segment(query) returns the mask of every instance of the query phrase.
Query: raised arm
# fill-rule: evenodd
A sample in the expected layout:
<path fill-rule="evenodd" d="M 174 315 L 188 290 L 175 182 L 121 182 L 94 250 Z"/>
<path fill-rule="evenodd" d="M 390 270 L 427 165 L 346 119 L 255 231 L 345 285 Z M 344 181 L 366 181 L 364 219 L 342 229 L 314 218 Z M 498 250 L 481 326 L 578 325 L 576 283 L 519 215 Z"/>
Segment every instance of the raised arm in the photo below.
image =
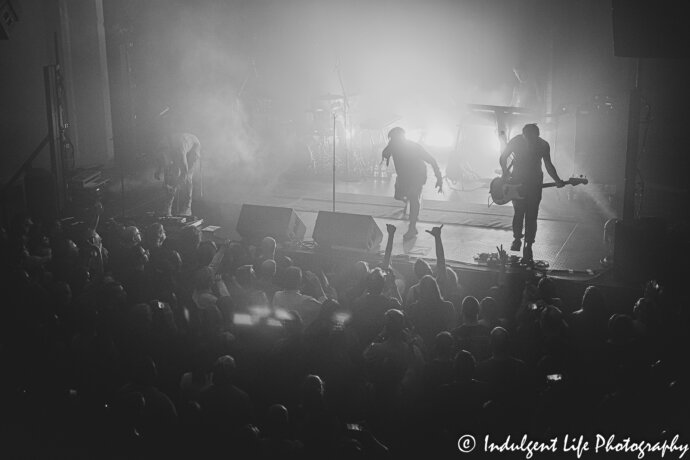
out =
<path fill-rule="evenodd" d="M 394 236 L 396 229 L 394 225 L 390 224 L 386 224 L 387 234 L 387 241 L 385 250 L 384 259 L 382 265 L 384 269 L 390 267 L 390 263 L 392 255 L 392 251 Z"/>
<path fill-rule="evenodd" d="M 394 299 L 402 306 L 403 301 L 397 283 L 396 284 L 397 277 L 393 269 L 387 269 L 385 276 L 385 285 L 384 289 L 387 294 Z"/>
<path fill-rule="evenodd" d="M 446 263 L 443 245 L 441 237 L 441 231 L 443 227 L 443 223 L 441 226 L 434 227 L 430 230 L 425 231 L 430 234 L 434 237 L 435 241 L 436 257 L 437 261 L 436 265 L 437 269 L 437 281 L 444 281 L 446 277 Z"/>

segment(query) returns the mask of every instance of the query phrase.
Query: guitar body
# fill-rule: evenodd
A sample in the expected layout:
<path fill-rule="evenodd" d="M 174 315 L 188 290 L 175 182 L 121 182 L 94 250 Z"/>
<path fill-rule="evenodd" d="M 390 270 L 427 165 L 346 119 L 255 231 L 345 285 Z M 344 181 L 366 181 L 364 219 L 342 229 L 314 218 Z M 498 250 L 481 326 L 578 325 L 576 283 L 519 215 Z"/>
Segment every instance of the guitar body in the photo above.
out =
<path fill-rule="evenodd" d="M 495 177 L 490 184 L 490 192 L 492 200 L 495 204 L 503 205 L 516 200 L 525 198 L 521 194 L 521 184 L 512 184 L 501 177 Z"/>
<path fill-rule="evenodd" d="M 524 199 L 521 193 L 522 184 L 517 184 L 511 183 L 502 177 L 495 177 L 490 184 L 490 193 L 492 201 L 497 204 L 503 205 L 516 200 Z M 588 183 L 588 179 L 581 177 L 572 177 L 564 183 L 574 186 Z M 542 188 L 547 188 L 556 186 L 556 183 L 547 183 L 542 184 Z"/>

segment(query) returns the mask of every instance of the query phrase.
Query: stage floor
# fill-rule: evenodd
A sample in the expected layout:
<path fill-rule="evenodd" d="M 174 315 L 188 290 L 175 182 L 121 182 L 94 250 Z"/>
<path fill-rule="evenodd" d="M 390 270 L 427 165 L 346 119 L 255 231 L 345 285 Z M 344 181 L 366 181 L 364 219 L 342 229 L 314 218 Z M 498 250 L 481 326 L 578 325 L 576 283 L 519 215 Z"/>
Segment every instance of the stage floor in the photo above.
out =
<path fill-rule="evenodd" d="M 393 199 L 393 179 L 363 179 L 358 181 L 339 181 L 336 185 L 336 211 L 372 215 L 385 236 L 385 224 L 394 224 L 397 228 L 393 256 L 435 260 L 434 239 L 425 231 L 444 222 L 443 237 L 446 259 L 473 265 L 478 254 L 495 252 L 498 245 L 508 248 L 512 240 L 511 224 L 512 206 L 487 206 L 488 189 L 486 184 L 466 184 L 466 191 L 449 189 L 440 196 L 432 187 L 433 181 L 429 180 L 424 190 L 422 209 L 418 226 L 420 232 L 417 238 L 404 242 L 402 236 L 408 228 L 402 214 L 403 204 Z M 546 189 L 544 193 L 538 225 L 537 241 L 534 246 L 534 258 L 548 262 L 550 270 L 571 270 L 577 272 L 598 272 L 602 269 L 599 260 L 606 254 L 603 242 L 603 224 L 606 217 L 596 210 L 590 201 L 569 199 L 567 189 Z M 234 231 L 242 203 L 294 208 L 307 227 L 307 239 L 311 238 L 318 211 L 332 209 L 332 184 L 328 182 L 301 179 L 285 181 L 264 192 L 226 195 L 219 190 L 207 190 L 204 200 L 195 206 L 195 213 L 205 219 L 205 225 L 221 225 L 229 238 L 240 238 Z"/>

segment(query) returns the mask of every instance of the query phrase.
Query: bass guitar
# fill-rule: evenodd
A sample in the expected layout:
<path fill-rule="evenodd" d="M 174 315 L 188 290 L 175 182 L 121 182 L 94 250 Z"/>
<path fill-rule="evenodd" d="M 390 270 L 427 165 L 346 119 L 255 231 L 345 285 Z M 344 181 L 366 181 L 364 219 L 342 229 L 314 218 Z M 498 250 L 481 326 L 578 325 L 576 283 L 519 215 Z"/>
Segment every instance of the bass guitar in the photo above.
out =
<path fill-rule="evenodd" d="M 510 183 L 509 179 L 505 179 L 502 177 L 496 177 L 491 181 L 489 189 L 490 189 L 491 200 L 498 205 L 506 204 L 515 200 L 524 199 L 521 192 L 522 184 Z M 588 184 L 588 179 L 582 176 L 578 177 L 573 177 L 565 181 L 566 185 L 570 185 L 574 186 Z M 551 182 L 542 184 L 542 188 L 548 188 L 557 186 L 556 182 Z"/>

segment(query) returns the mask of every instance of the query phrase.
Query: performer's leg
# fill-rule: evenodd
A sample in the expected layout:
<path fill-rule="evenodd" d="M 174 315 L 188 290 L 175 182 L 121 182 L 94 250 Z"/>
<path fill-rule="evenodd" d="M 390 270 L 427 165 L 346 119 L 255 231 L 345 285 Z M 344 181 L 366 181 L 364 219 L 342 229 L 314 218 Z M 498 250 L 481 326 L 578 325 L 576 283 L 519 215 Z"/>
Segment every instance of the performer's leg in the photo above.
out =
<path fill-rule="evenodd" d="M 416 224 L 418 219 L 420 208 L 420 198 L 418 195 L 414 195 L 409 198 L 410 211 L 409 220 L 410 221 L 409 228 L 416 230 Z"/>
<path fill-rule="evenodd" d="M 539 207 L 541 199 L 541 192 L 527 195 L 524 201 L 526 207 L 525 212 L 525 243 L 531 244 L 534 243 L 537 230 L 537 223 Z"/>
<path fill-rule="evenodd" d="M 416 226 L 419 214 L 420 208 L 421 191 L 421 187 L 412 190 L 408 197 L 409 205 L 410 205 L 409 224 L 408 232 L 404 236 L 404 238 L 410 238 L 416 236 L 418 232 Z"/>
<path fill-rule="evenodd" d="M 541 199 L 541 189 L 539 189 L 527 194 L 524 201 L 526 206 L 525 215 L 525 246 L 523 252 L 523 259 L 530 262 L 533 258 L 532 244 L 534 243 L 537 229 L 537 223 L 539 207 Z"/>
<path fill-rule="evenodd" d="M 176 193 L 176 188 L 168 185 L 164 186 L 165 191 L 165 195 L 164 202 L 162 208 L 162 214 L 166 216 L 172 216 L 172 206 L 175 199 Z"/>
<path fill-rule="evenodd" d="M 407 216 L 408 198 L 404 193 L 402 189 L 399 176 L 394 184 L 394 199 L 399 200 L 404 202 L 404 206 L 402 212 L 402 217 Z"/>
<path fill-rule="evenodd" d="M 514 214 L 512 223 L 513 233 L 514 240 L 511 246 L 511 250 L 515 251 L 519 251 L 521 247 L 521 240 L 523 236 L 523 227 L 525 218 L 526 208 L 525 200 L 514 200 L 513 203 L 514 210 Z"/>
<path fill-rule="evenodd" d="M 180 188 L 180 200 L 179 207 L 180 211 L 179 214 L 185 216 L 192 216 L 191 206 L 192 202 L 193 186 L 192 175 L 190 174 L 188 178 L 183 183 Z"/>

